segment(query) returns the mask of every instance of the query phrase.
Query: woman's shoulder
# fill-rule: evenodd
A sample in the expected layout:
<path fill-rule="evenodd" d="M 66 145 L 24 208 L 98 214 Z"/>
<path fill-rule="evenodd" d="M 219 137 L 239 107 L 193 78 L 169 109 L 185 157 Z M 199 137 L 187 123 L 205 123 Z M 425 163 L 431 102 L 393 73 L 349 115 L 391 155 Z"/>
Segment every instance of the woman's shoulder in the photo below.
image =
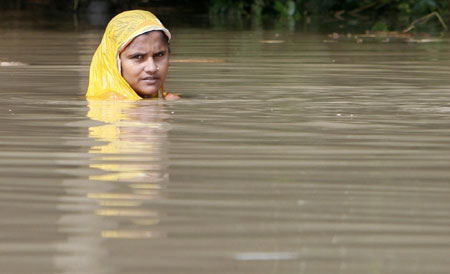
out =
<path fill-rule="evenodd" d="M 97 94 L 93 96 L 88 96 L 88 99 L 107 100 L 121 100 L 128 99 L 115 91 L 107 91 L 100 94 Z"/>
<path fill-rule="evenodd" d="M 96 94 L 93 96 L 88 96 L 88 99 L 105 100 L 125 100 L 130 99 L 117 92 L 113 91 L 107 91 L 100 94 Z M 164 99 L 169 100 L 173 100 L 178 99 L 181 97 L 175 93 L 165 93 L 164 95 Z"/>

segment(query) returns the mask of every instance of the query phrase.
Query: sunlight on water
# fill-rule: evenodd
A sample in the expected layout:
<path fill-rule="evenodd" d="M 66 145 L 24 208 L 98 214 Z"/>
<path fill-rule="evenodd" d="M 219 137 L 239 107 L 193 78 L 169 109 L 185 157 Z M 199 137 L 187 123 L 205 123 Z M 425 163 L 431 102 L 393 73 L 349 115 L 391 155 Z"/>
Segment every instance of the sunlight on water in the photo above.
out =
<path fill-rule="evenodd" d="M 84 100 L 90 59 L 101 38 L 102 30 L 85 27 L 70 31 L 44 26 L 17 25 L 0 33 L 0 62 L 19 62 L 20 66 L 0 65 L 0 197 L 1 209 L 0 262 L 2 273 L 391 273 L 448 273 L 450 246 L 450 120 L 448 116 L 450 87 L 449 40 L 443 39 L 428 43 L 357 43 L 349 41 L 326 42 L 326 35 L 288 30 L 238 30 L 196 27 L 173 27 L 172 53 L 167 89 L 183 95 L 180 101 L 101 102 Z"/>

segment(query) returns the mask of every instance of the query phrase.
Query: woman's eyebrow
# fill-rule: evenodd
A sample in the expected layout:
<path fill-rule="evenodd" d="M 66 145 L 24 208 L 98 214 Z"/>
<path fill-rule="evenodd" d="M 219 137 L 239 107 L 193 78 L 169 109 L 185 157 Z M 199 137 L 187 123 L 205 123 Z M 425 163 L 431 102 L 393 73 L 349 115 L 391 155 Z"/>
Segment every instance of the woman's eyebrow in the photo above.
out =
<path fill-rule="evenodd" d="M 144 55 L 147 53 L 139 52 L 134 52 L 132 53 L 131 53 L 126 56 L 131 57 L 132 57 L 140 55 Z"/>

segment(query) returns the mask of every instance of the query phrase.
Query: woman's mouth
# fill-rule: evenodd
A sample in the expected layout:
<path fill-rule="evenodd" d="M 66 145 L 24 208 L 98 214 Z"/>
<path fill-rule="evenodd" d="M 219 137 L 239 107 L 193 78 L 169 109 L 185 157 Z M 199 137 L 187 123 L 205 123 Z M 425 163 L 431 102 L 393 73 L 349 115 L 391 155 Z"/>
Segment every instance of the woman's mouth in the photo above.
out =
<path fill-rule="evenodd" d="M 142 78 L 142 82 L 143 81 L 147 84 L 155 84 L 158 80 L 160 78 L 153 76 L 147 76 L 149 77 Z"/>

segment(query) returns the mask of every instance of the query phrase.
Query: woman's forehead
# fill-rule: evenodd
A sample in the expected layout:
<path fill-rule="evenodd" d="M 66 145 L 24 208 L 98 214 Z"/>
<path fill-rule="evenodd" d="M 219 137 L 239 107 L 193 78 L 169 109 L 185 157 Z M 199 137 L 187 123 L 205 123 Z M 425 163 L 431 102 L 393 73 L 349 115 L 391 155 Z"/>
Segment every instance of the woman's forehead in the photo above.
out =
<path fill-rule="evenodd" d="M 161 31 L 151 31 L 140 35 L 134 38 L 131 42 L 125 49 L 125 51 L 130 49 L 148 48 L 152 48 L 156 47 L 158 48 L 166 46 L 166 44 L 165 40 Z"/>

